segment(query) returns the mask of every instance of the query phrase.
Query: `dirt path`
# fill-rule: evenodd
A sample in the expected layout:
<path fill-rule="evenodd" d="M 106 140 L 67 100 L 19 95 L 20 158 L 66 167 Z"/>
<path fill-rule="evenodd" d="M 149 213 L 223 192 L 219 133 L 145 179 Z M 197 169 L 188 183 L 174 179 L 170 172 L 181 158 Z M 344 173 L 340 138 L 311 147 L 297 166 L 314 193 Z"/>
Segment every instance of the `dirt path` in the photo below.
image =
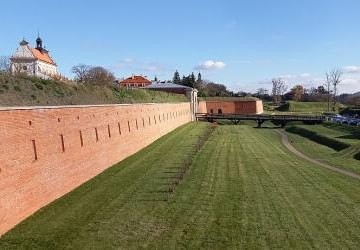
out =
<path fill-rule="evenodd" d="M 354 178 L 360 180 L 360 175 L 358 175 L 349 171 L 342 169 L 338 167 L 332 166 L 318 160 L 312 158 L 306 155 L 299 151 L 290 143 L 287 135 L 284 131 L 280 130 L 276 130 L 276 132 L 280 134 L 282 138 L 282 142 L 285 147 L 293 153 L 301 158 L 302 158 L 310 162 L 328 169 Z"/>

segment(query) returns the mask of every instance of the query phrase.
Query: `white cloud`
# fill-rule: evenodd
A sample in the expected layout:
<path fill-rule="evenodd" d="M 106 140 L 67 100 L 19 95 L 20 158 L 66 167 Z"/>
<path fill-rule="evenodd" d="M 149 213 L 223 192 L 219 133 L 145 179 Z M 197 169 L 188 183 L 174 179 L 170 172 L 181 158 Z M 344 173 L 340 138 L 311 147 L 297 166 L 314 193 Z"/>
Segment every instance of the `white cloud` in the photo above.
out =
<path fill-rule="evenodd" d="M 306 77 L 310 77 L 310 74 L 308 73 L 302 73 L 304 74 L 300 74 L 300 76 L 306 78 Z"/>
<path fill-rule="evenodd" d="M 128 64 L 132 64 L 134 61 L 134 59 L 132 58 L 126 58 L 120 61 L 123 61 L 121 62 Z"/>
<path fill-rule="evenodd" d="M 352 93 L 359 92 L 360 90 L 360 76 L 355 76 L 357 77 L 348 77 L 344 78 L 339 86 L 340 91 L 343 93 Z"/>
<path fill-rule="evenodd" d="M 220 61 L 218 61 L 208 60 L 200 64 L 195 67 L 196 70 L 216 70 L 224 68 L 227 65 L 224 62 Z"/>
<path fill-rule="evenodd" d="M 343 67 L 343 71 L 346 73 L 350 73 L 348 74 L 355 73 L 360 73 L 360 66 L 345 66 L 347 67 Z"/>
<path fill-rule="evenodd" d="M 143 71 L 152 72 L 156 72 L 164 70 L 164 66 L 160 64 L 156 63 L 147 63 L 143 65 L 139 68 L 142 69 Z"/>

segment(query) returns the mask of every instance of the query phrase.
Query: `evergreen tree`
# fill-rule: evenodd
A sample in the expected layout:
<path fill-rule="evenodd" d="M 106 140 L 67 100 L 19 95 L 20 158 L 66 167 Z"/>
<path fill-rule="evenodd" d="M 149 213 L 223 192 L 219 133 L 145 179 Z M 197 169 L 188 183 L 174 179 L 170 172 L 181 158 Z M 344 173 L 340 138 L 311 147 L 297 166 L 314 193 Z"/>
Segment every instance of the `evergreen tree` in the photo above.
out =
<path fill-rule="evenodd" d="M 176 70 L 173 77 L 173 83 L 177 84 L 181 84 L 181 81 L 179 72 Z"/>
<path fill-rule="evenodd" d="M 202 77 L 201 73 L 199 71 L 195 85 L 195 87 L 199 92 L 203 84 Z"/>
<path fill-rule="evenodd" d="M 189 77 L 184 75 L 183 74 L 180 84 L 184 86 L 188 86 L 189 82 Z"/>
<path fill-rule="evenodd" d="M 200 83 L 202 82 L 202 76 L 200 72 L 198 73 L 197 82 Z"/>
<path fill-rule="evenodd" d="M 192 72 L 189 77 L 189 82 L 188 86 L 192 88 L 194 88 L 196 83 L 196 79 L 194 73 Z"/>
<path fill-rule="evenodd" d="M 158 80 L 157 76 L 155 75 L 154 81 L 157 82 Z"/>

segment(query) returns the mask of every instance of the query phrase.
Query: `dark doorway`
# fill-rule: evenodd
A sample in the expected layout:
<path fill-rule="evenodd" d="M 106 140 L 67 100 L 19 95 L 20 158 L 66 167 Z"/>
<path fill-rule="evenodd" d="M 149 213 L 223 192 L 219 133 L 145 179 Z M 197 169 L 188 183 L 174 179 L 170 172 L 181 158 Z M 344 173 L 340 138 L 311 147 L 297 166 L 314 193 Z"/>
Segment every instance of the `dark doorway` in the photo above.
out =
<path fill-rule="evenodd" d="M 210 109 L 210 113 L 213 114 L 213 109 Z"/>
<path fill-rule="evenodd" d="M 218 114 L 222 114 L 222 109 L 218 109 Z"/>

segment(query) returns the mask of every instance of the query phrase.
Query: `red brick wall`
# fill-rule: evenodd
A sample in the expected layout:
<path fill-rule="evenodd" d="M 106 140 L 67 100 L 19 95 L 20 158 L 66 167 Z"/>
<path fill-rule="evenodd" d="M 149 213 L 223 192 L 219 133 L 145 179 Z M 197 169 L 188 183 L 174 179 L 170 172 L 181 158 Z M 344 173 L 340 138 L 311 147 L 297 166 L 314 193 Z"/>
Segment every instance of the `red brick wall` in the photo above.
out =
<path fill-rule="evenodd" d="M 263 108 L 262 101 L 201 101 L 199 102 L 198 111 L 200 113 L 211 113 L 211 111 L 216 114 L 220 111 L 219 110 L 220 108 L 223 114 L 229 113 L 246 114 L 256 114 L 263 113 Z"/>
<path fill-rule="evenodd" d="M 190 121 L 190 103 L 175 104 L 147 104 L 125 105 L 81 106 L 50 108 L 6 109 L 0 110 L 0 141 L 0 235 L 8 230 L 43 206 L 60 197 L 103 171 L 110 166 L 133 154 L 174 129 Z"/>
<path fill-rule="evenodd" d="M 197 112 L 198 113 L 207 113 L 207 110 L 206 101 L 201 101 L 198 103 Z"/>

